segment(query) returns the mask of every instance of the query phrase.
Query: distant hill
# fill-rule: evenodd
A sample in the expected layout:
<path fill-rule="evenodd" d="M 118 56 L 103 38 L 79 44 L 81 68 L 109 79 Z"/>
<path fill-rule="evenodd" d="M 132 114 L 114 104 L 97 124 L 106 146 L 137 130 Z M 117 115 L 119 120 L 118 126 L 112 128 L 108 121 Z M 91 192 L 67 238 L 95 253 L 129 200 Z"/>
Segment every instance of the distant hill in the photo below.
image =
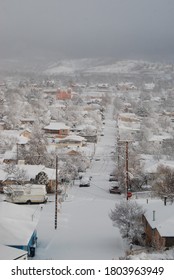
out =
<path fill-rule="evenodd" d="M 113 74 L 134 73 L 138 73 L 155 72 L 160 73 L 168 71 L 168 70 L 173 71 L 173 65 L 171 64 L 156 63 L 144 61 L 134 60 L 128 60 L 116 61 L 115 59 L 109 58 L 98 58 L 94 59 L 80 59 L 66 60 L 62 60 L 49 66 L 44 72 L 45 73 L 49 75 L 54 74 L 74 74 L 79 72 L 93 74 L 91 73 L 100 74 L 104 73 L 108 74 L 110 73 Z"/>

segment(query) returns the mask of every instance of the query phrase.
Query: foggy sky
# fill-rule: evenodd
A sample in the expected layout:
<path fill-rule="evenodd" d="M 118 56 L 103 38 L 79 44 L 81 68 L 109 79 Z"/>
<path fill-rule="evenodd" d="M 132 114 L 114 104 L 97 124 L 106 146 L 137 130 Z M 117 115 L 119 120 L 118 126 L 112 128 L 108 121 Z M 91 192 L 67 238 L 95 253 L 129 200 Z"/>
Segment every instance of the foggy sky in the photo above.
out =
<path fill-rule="evenodd" d="M 163 58 L 174 57 L 174 0 L 0 0 L 0 57 L 30 56 L 31 55 L 54 55 L 58 57 L 78 58 L 89 57 L 105 57 L 128 58 L 161 57 Z"/>

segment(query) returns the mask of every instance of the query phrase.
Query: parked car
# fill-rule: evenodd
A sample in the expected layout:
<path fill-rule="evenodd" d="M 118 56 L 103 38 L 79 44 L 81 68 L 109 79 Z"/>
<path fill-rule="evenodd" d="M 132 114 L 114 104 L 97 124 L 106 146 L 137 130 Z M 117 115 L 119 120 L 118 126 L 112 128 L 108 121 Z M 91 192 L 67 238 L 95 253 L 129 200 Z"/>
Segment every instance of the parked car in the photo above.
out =
<path fill-rule="evenodd" d="M 84 183 L 86 184 L 82 183 L 78 186 L 81 187 L 90 187 L 90 183 Z"/>
<path fill-rule="evenodd" d="M 79 187 L 90 187 L 90 181 L 92 177 L 91 176 L 89 177 L 82 177 L 81 181 L 80 182 Z"/>
<path fill-rule="evenodd" d="M 113 187 L 118 188 L 119 186 L 119 182 L 118 181 L 114 181 L 109 183 L 110 188 L 115 188 Z"/>
<path fill-rule="evenodd" d="M 110 174 L 109 181 L 118 181 L 118 178 L 115 176 L 111 176 Z"/>
<path fill-rule="evenodd" d="M 117 194 L 121 195 L 121 191 L 120 191 L 119 187 L 114 187 L 110 189 L 109 188 L 109 192 L 112 194 Z"/>

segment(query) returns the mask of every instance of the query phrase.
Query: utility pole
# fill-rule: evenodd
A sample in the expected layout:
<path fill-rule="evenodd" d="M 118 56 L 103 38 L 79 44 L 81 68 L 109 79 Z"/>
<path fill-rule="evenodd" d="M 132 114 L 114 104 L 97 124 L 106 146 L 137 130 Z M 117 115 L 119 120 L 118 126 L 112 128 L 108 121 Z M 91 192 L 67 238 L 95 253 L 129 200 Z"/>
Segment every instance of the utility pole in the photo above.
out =
<path fill-rule="evenodd" d="M 95 154 L 96 150 L 96 146 L 94 141 L 94 156 Z"/>
<path fill-rule="evenodd" d="M 16 155 L 16 164 L 18 164 L 19 156 L 19 150 L 18 143 L 16 143 L 16 152 L 17 150 Z"/>
<path fill-rule="evenodd" d="M 129 183 L 128 168 L 128 159 L 129 161 L 128 156 L 128 141 L 126 141 L 126 198 L 128 201 L 128 193 Z"/>
<path fill-rule="evenodd" d="M 57 229 L 57 219 L 58 205 L 58 156 L 56 156 L 56 183 L 55 198 L 55 229 Z"/>
<path fill-rule="evenodd" d="M 119 143 L 120 139 L 118 135 L 117 140 L 117 158 L 118 170 L 119 172 L 120 160 L 120 147 Z"/>
<path fill-rule="evenodd" d="M 129 164 L 128 149 L 128 145 L 129 141 L 124 140 L 120 140 L 118 137 L 118 167 L 119 169 L 120 154 L 119 156 L 120 149 L 119 151 L 120 144 L 123 144 L 121 143 L 125 144 L 125 188 L 126 200 L 128 200 L 128 196 L 129 182 L 129 174 L 128 172 L 129 168 Z"/>

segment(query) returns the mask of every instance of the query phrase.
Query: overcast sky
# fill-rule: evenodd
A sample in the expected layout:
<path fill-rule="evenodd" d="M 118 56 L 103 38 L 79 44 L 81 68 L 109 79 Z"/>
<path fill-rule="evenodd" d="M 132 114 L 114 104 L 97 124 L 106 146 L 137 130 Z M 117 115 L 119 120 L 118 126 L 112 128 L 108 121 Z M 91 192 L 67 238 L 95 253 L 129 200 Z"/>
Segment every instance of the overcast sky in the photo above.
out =
<path fill-rule="evenodd" d="M 0 0 L 0 57 L 34 54 L 48 54 L 61 55 L 65 57 L 75 58 L 92 57 L 114 57 L 118 58 L 149 57 L 173 57 L 174 51 L 174 0 Z"/>

